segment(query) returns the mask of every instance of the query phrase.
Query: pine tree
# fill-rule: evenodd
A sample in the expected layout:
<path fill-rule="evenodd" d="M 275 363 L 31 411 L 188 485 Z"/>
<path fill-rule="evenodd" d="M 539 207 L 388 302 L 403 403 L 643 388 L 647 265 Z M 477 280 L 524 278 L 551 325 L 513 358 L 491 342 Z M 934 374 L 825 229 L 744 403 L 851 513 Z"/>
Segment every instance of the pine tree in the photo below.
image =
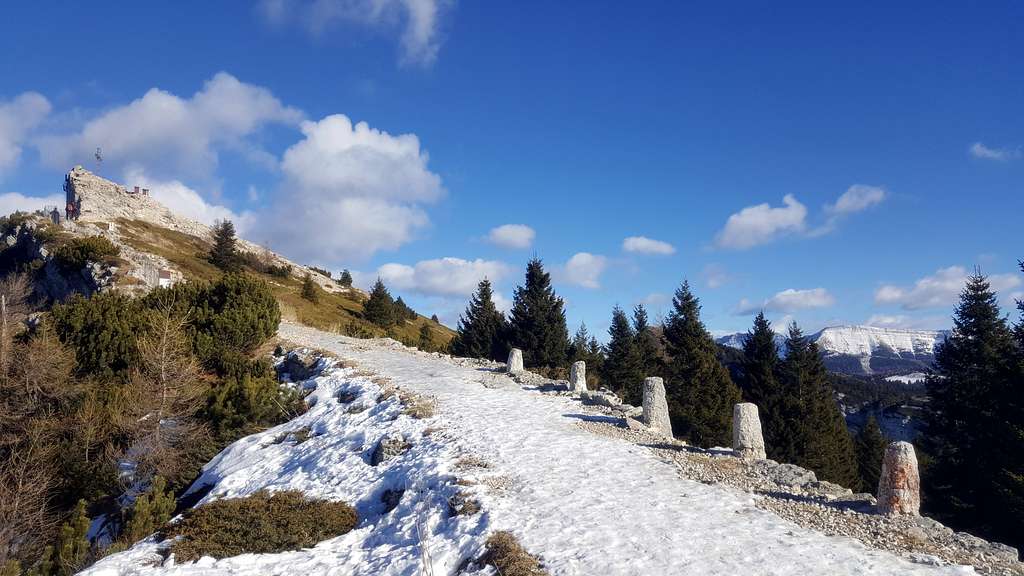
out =
<path fill-rule="evenodd" d="M 856 437 L 855 445 L 860 483 L 860 490 L 874 494 L 877 490 L 882 461 L 887 443 L 879 427 L 874 415 L 869 415 L 867 421 Z"/>
<path fill-rule="evenodd" d="M 56 574 L 69 576 L 77 572 L 85 563 L 89 556 L 90 546 L 87 536 L 90 525 L 90 520 L 87 514 L 85 500 L 80 500 L 68 520 L 60 529 L 56 545 L 57 557 Z"/>
<path fill-rule="evenodd" d="M 311 274 L 306 273 L 304 277 L 301 289 L 301 297 L 313 303 L 317 303 L 319 300 L 318 288 L 312 278 Z"/>
<path fill-rule="evenodd" d="M 394 302 L 395 318 L 398 323 L 415 320 L 418 317 L 415 311 L 405 303 L 405 302 L 400 295 Z"/>
<path fill-rule="evenodd" d="M 633 312 L 633 330 L 635 334 L 640 368 L 644 377 L 657 375 L 661 373 L 657 339 L 650 326 L 646 309 L 642 304 L 637 304 Z"/>
<path fill-rule="evenodd" d="M 344 269 L 339 277 L 337 281 L 339 285 L 346 288 L 351 288 L 353 280 L 351 273 L 348 269 Z"/>
<path fill-rule="evenodd" d="M 792 399 L 787 397 L 787 392 L 778 376 L 780 360 L 778 347 L 775 340 L 774 331 L 762 312 L 755 317 L 752 329 L 745 337 L 741 364 L 742 378 L 740 382 L 745 400 L 757 404 L 765 438 L 766 450 L 770 458 L 783 462 L 793 462 L 797 458 L 796 439 L 792 426 L 796 419 Z"/>
<path fill-rule="evenodd" d="M 789 449 L 788 441 L 792 441 L 793 455 L 786 454 L 786 460 L 814 471 L 819 478 L 846 486 L 857 486 L 858 480 L 853 443 L 845 424 L 845 419 L 833 397 L 827 374 L 817 345 L 806 337 L 794 322 L 790 327 L 786 343 L 787 353 L 780 367 L 780 375 L 785 391 L 782 399 L 784 413 L 793 415 L 788 422 L 788 428 L 793 435 L 785 439 L 784 450 Z"/>
<path fill-rule="evenodd" d="M 667 369 L 666 389 L 673 429 L 676 434 L 687 438 L 694 444 L 706 447 L 717 445 L 727 446 L 731 440 L 731 420 L 734 404 L 740 401 L 740 393 L 724 366 L 717 360 L 715 343 L 700 319 L 700 301 L 692 294 L 688 282 L 684 281 L 673 297 L 673 309 L 665 323 L 664 330 L 665 345 L 670 359 Z"/>
<path fill-rule="evenodd" d="M 368 301 L 364 304 L 363 315 L 364 319 L 382 328 L 388 328 L 394 325 L 397 321 L 395 308 L 393 299 L 382 281 L 379 277 L 371 290 Z"/>
<path fill-rule="evenodd" d="M 550 276 L 544 269 L 541 260 L 535 258 L 528 263 L 525 284 L 515 290 L 513 306 L 510 313 L 510 331 L 512 344 L 523 351 L 525 366 L 530 367 L 561 367 L 567 364 L 568 335 L 563 300 L 555 294 L 551 285 Z"/>
<path fill-rule="evenodd" d="M 225 220 L 215 224 L 213 232 L 214 243 L 209 255 L 210 262 L 225 272 L 238 272 L 241 268 L 241 259 L 237 249 L 237 243 L 235 229 L 230 220 Z"/>
<path fill-rule="evenodd" d="M 968 279 L 953 317 L 953 331 L 935 353 L 936 376 L 926 382 L 929 395 L 922 446 L 933 462 L 925 471 L 926 506 L 930 511 L 958 528 L 979 532 L 982 536 L 999 538 L 1013 545 L 1024 544 L 1024 460 L 1019 440 L 1024 437 L 1024 413 L 1022 407 L 1024 380 L 1021 376 L 1021 352 L 985 276 L 977 271 Z"/>
<path fill-rule="evenodd" d="M 569 362 L 582 361 L 586 362 L 589 358 L 589 348 L 590 334 L 586 327 L 585 322 L 581 322 L 580 326 L 572 338 L 570 343 L 568 352 Z M 588 362 L 588 368 L 590 367 Z"/>
<path fill-rule="evenodd" d="M 609 331 L 609 340 L 606 350 L 606 359 L 603 366 L 602 381 L 620 395 L 624 402 L 634 405 L 639 405 L 642 400 L 641 386 L 644 375 L 642 371 L 634 332 L 625 313 L 619 306 L 615 306 L 613 310 L 612 319 Z"/>
<path fill-rule="evenodd" d="M 433 347 L 432 332 L 428 324 L 425 323 L 421 325 L 419 332 L 419 336 L 418 349 L 425 351 L 430 351 Z"/>
<path fill-rule="evenodd" d="M 465 312 L 460 318 L 457 333 L 451 344 L 452 355 L 473 358 L 485 358 L 497 361 L 504 361 L 508 355 L 508 348 L 505 342 L 507 327 L 504 316 L 494 305 L 490 280 L 482 279 Z"/>
<path fill-rule="evenodd" d="M 130 545 L 150 535 L 170 520 L 177 505 L 172 491 L 166 490 L 166 482 L 162 476 L 155 476 L 148 491 L 137 497 L 129 515 L 121 538 L 126 544 Z"/>

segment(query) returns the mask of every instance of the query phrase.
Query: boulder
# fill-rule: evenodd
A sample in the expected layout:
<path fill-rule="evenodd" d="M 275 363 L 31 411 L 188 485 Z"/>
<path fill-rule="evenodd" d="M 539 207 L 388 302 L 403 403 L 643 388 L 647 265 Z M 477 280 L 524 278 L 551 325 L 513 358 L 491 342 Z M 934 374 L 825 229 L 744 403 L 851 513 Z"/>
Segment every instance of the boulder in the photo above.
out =
<path fill-rule="evenodd" d="M 277 369 L 279 376 L 288 375 L 291 381 L 298 382 L 309 379 L 315 375 L 319 357 L 314 354 L 296 351 L 289 352 L 284 361 L 278 365 Z"/>
<path fill-rule="evenodd" d="M 649 377 L 644 379 L 643 388 L 642 421 L 650 429 L 671 438 L 673 437 L 672 428 L 670 420 L 665 389 L 662 378 L 656 377 Z"/>
<path fill-rule="evenodd" d="M 569 392 L 578 393 L 587 390 L 586 377 L 586 365 L 584 361 L 576 361 L 571 365 L 568 387 Z"/>
<path fill-rule="evenodd" d="M 901 441 L 890 443 L 887 447 L 882 464 L 877 497 L 878 512 L 882 514 L 920 516 L 920 483 L 917 459 L 913 445 L 908 442 Z"/>
<path fill-rule="evenodd" d="M 524 368 L 523 363 L 523 355 L 521 350 L 517 348 L 512 348 L 509 354 L 507 365 L 507 373 L 514 374 L 523 372 Z"/>
<path fill-rule="evenodd" d="M 733 421 L 733 448 L 742 459 L 766 459 L 765 448 L 757 406 L 752 403 L 739 403 L 734 406 Z"/>

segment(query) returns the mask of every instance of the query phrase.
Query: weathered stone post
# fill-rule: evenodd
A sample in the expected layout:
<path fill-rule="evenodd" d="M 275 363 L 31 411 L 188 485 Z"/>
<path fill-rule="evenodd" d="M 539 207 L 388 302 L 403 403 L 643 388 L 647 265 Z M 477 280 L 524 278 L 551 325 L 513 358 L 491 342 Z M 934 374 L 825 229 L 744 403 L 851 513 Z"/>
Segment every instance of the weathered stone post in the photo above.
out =
<path fill-rule="evenodd" d="M 517 348 L 512 348 L 509 354 L 507 366 L 507 372 L 511 374 L 522 372 L 524 370 L 523 361 L 523 355 L 521 350 Z"/>
<path fill-rule="evenodd" d="M 658 377 L 649 377 L 644 380 L 643 386 L 642 413 L 642 421 L 648 428 L 661 433 L 669 438 L 673 437 L 672 428 L 668 408 L 665 389 L 662 378 Z"/>
<path fill-rule="evenodd" d="M 757 406 L 752 403 L 739 403 L 734 406 L 733 421 L 733 449 L 744 459 L 766 459 L 765 448 Z"/>
<path fill-rule="evenodd" d="M 890 443 L 886 449 L 882 464 L 877 496 L 877 509 L 880 514 L 920 516 L 920 483 L 917 459 L 913 445 L 908 442 L 901 441 Z"/>
<path fill-rule="evenodd" d="M 587 390 L 586 377 L 586 365 L 584 361 L 576 361 L 571 365 L 568 388 L 569 392 L 579 393 Z"/>

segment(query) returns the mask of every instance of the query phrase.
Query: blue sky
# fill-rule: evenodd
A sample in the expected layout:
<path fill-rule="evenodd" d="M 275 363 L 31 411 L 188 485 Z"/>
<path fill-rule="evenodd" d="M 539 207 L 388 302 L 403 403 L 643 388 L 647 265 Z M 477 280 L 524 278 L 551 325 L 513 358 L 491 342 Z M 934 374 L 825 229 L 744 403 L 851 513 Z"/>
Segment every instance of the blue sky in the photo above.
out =
<path fill-rule="evenodd" d="M 94 148 L 104 151 L 100 174 L 125 183 L 149 185 L 164 202 L 199 219 L 234 218 L 249 237 L 304 262 L 357 271 L 361 283 L 380 275 L 420 311 L 453 323 L 480 275 L 492 277 L 506 302 L 531 255 L 543 257 L 566 301 L 572 330 L 582 321 L 603 334 L 613 306 L 648 302 L 654 317 L 665 311 L 673 289 L 687 277 L 704 303 L 705 322 L 716 331 L 745 330 L 759 307 L 779 323 L 792 318 L 811 331 L 839 322 L 944 329 L 965 274 L 976 264 L 991 276 L 1007 304 L 1024 289 L 1015 261 L 1024 257 L 1019 228 L 1024 199 L 1024 43 L 1021 3 L 862 3 L 846 8 L 806 4 L 648 2 L 504 3 L 439 0 L 272 0 L 252 4 L 191 2 L 98 5 L 22 3 L 8 8 L 0 40 L 0 210 L 33 207 L 59 191 L 62 173 L 78 162 L 95 169 Z"/>

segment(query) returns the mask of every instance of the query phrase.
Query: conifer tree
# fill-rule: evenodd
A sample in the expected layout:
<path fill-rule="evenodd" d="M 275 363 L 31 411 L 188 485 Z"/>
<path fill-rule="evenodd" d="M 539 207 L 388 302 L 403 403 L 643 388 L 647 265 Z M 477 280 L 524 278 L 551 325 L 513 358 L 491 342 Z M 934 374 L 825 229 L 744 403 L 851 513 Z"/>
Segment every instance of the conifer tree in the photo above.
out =
<path fill-rule="evenodd" d="M 740 401 L 740 393 L 724 366 L 717 360 L 715 343 L 700 319 L 700 301 L 692 294 L 688 282 L 684 281 L 673 297 L 673 309 L 665 323 L 664 336 L 667 352 L 670 358 L 667 373 L 666 389 L 674 433 L 689 439 L 694 444 L 706 447 L 716 445 L 727 446 L 731 440 L 731 420 L 734 404 Z"/>
<path fill-rule="evenodd" d="M 69 519 L 60 529 L 56 546 L 57 559 L 55 573 L 62 576 L 74 574 L 85 564 L 90 552 L 90 544 L 87 537 L 90 525 L 90 520 L 87 514 L 85 500 L 80 500 L 74 509 Z"/>
<path fill-rule="evenodd" d="M 1022 408 L 1024 381 L 1021 377 L 1021 353 L 986 277 L 977 271 L 968 279 L 953 317 L 953 331 L 935 353 L 936 376 L 926 382 L 929 397 L 922 446 L 933 462 L 925 471 L 926 506 L 930 511 L 958 528 L 967 529 L 1017 545 L 1024 543 L 1024 464 L 1019 441 L 1024 435 L 1024 414 Z"/>
<path fill-rule="evenodd" d="M 126 544 L 130 545 L 150 535 L 169 521 L 173 515 L 176 505 L 173 491 L 166 490 L 166 482 L 162 476 L 155 476 L 148 491 L 137 497 L 128 517 L 122 537 Z"/>
<path fill-rule="evenodd" d="M 348 269 L 344 269 L 338 279 L 339 285 L 346 288 L 351 288 L 353 280 L 351 273 Z"/>
<path fill-rule="evenodd" d="M 657 375 L 661 373 L 657 341 L 656 337 L 650 326 L 647 312 L 643 304 L 637 304 L 633 312 L 633 330 L 636 338 L 636 342 L 639 359 L 640 370 L 644 377 Z"/>
<path fill-rule="evenodd" d="M 237 244 L 235 228 L 230 220 L 225 220 L 215 224 L 213 232 L 214 243 L 209 254 L 209 261 L 225 272 L 238 272 L 241 268 L 241 259 L 237 249 Z"/>
<path fill-rule="evenodd" d="M 313 303 L 317 303 L 319 299 L 318 289 L 311 276 L 308 272 L 304 277 L 301 289 L 301 297 Z"/>
<path fill-rule="evenodd" d="M 794 398 L 789 397 L 783 383 L 778 378 L 780 359 L 774 331 L 762 312 L 755 317 L 753 326 L 744 339 L 743 356 L 741 363 L 742 377 L 740 382 L 745 399 L 758 406 L 768 457 L 781 462 L 793 462 L 797 457 L 797 438 L 792 427 L 796 421 Z"/>
<path fill-rule="evenodd" d="M 544 269 L 540 259 L 534 258 L 527 265 L 525 285 L 516 288 L 513 305 L 510 314 L 510 333 L 512 344 L 523 351 L 525 365 L 529 367 L 561 367 L 567 365 L 568 335 L 563 300 L 556 295 L 551 285 L 550 276 Z"/>
<path fill-rule="evenodd" d="M 432 333 L 429 325 L 425 323 L 420 327 L 419 336 L 418 349 L 425 351 L 430 351 L 433 347 Z"/>
<path fill-rule="evenodd" d="M 857 486 L 858 478 L 853 443 L 845 424 L 845 419 L 833 397 L 827 374 L 817 346 L 806 337 L 794 322 L 790 327 L 786 342 L 787 354 L 780 367 L 780 375 L 785 391 L 782 401 L 790 408 L 783 407 L 784 412 L 793 415 L 788 427 L 793 434 L 792 439 L 796 455 L 786 455 L 788 461 L 814 471 L 819 478 L 846 486 Z"/>
<path fill-rule="evenodd" d="M 637 405 L 641 404 L 641 385 L 644 375 L 642 371 L 634 332 L 625 313 L 619 306 L 615 306 L 613 310 L 612 319 L 609 331 L 609 340 L 606 350 L 606 358 L 603 365 L 602 380 L 605 384 L 617 392 L 626 403 Z"/>
<path fill-rule="evenodd" d="M 860 483 L 860 490 L 875 494 L 877 490 L 882 461 L 887 443 L 879 427 L 874 415 L 869 415 L 867 421 L 856 437 L 855 445 Z"/>
<path fill-rule="evenodd" d="M 582 361 L 588 361 L 590 334 L 586 327 L 585 322 L 581 322 L 580 326 L 573 336 L 570 343 L 568 352 L 569 362 Z M 590 367 L 588 362 L 588 368 Z"/>
<path fill-rule="evenodd" d="M 452 355 L 473 358 L 485 358 L 497 361 L 504 361 L 508 355 L 508 348 L 505 342 L 507 327 L 504 315 L 498 311 L 493 301 L 493 294 L 490 281 L 485 278 L 480 283 L 465 312 L 460 318 L 456 335 L 451 344 Z"/>
<path fill-rule="evenodd" d="M 379 277 L 371 290 L 368 301 L 364 304 L 363 315 L 364 319 L 382 328 L 388 328 L 392 326 L 397 322 L 394 301 L 384 284 Z"/>

